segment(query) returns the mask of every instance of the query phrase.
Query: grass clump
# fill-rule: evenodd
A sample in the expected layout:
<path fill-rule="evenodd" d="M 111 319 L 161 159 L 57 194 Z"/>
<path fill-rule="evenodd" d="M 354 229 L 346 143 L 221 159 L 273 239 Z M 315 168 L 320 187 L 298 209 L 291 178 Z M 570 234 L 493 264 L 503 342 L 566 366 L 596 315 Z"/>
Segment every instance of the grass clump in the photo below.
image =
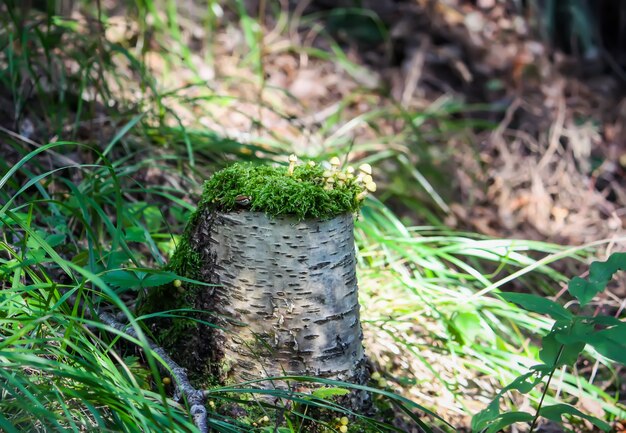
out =
<path fill-rule="evenodd" d="M 216 173 L 205 183 L 203 195 L 199 207 L 199 211 L 210 205 L 221 211 L 226 212 L 244 209 L 265 213 L 270 216 L 291 215 L 300 220 L 308 218 L 330 218 L 348 212 L 356 212 L 359 208 L 361 200 L 360 195 L 364 190 L 357 178 L 345 179 L 346 174 L 339 171 L 326 170 L 319 165 L 310 163 L 290 167 L 257 165 L 250 163 L 236 163 Z"/>

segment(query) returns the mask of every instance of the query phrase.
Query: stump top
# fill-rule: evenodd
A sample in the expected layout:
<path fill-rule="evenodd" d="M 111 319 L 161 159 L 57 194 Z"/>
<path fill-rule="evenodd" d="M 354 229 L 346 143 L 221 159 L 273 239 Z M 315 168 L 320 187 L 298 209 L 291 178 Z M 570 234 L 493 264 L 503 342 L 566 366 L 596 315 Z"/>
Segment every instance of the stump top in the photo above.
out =
<path fill-rule="evenodd" d="M 353 168 L 342 171 L 336 165 L 327 170 L 319 164 L 309 163 L 297 165 L 291 160 L 289 166 L 268 166 L 249 163 L 236 163 L 214 174 L 205 184 L 202 199 L 199 205 L 199 209 L 210 206 L 219 211 L 224 212 L 243 210 L 262 212 L 272 217 L 289 214 L 299 220 L 310 219 L 327 219 L 341 214 L 357 212 L 366 186 L 359 177 L 354 175 Z"/>

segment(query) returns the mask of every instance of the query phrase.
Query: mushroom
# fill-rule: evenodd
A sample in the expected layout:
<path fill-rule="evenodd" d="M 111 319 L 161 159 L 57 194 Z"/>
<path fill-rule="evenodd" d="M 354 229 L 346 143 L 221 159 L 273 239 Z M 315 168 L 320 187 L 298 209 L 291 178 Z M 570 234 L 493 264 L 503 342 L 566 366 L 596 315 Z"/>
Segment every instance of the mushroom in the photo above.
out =
<path fill-rule="evenodd" d="M 345 173 L 341 172 L 340 172 L 335 175 L 336 179 L 337 179 L 336 184 L 339 187 L 343 187 L 346 183 L 347 177 Z"/>
<path fill-rule="evenodd" d="M 346 179 L 348 179 L 349 180 L 354 178 L 354 174 L 355 170 L 354 167 L 350 166 L 349 165 L 346 169 Z"/>
<path fill-rule="evenodd" d="M 324 187 L 325 190 L 332 190 L 333 188 L 333 184 L 335 183 L 335 179 L 333 177 L 329 177 L 326 179 L 326 183 Z"/>
<path fill-rule="evenodd" d="M 336 172 L 341 164 L 341 162 L 339 158 L 335 156 L 330 159 L 331 169 L 333 173 Z"/>
<path fill-rule="evenodd" d="M 366 190 L 370 192 L 374 192 L 377 190 L 377 186 L 375 182 L 371 181 L 369 183 L 368 181 L 365 185 Z"/>
<path fill-rule="evenodd" d="M 360 165 L 358 171 L 359 169 L 359 173 L 356 180 L 357 182 L 361 182 L 365 176 L 371 176 L 372 174 L 372 168 L 370 164 L 365 163 L 361 165 Z"/>
<path fill-rule="evenodd" d="M 308 161 L 307 164 L 310 167 L 315 167 L 316 163 L 313 161 Z"/>
<path fill-rule="evenodd" d="M 362 200 L 367 196 L 369 192 L 375 192 L 377 188 L 376 184 L 372 181 L 369 182 L 365 184 L 365 189 L 356 196 L 357 200 L 361 201 Z"/>
<path fill-rule="evenodd" d="M 291 154 L 289 157 L 289 161 L 288 176 L 292 176 L 296 163 L 298 160 L 297 156 L 295 154 Z"/>
<path fill-rule="evenodd" d="M 364 174 L 371 175 L 372 175 L 372 168 L 370 164 L 365 163 L 359 166 L 359 171 Z"/>

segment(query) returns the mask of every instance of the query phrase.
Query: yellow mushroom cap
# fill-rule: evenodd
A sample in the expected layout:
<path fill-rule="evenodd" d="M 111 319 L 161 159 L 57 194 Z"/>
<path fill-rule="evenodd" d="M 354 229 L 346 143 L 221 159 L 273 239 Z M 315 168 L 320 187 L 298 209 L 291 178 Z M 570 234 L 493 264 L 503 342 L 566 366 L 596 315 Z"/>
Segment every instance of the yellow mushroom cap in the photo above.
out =
<path fill-rule="evenodd" d="M 341 165 L 341 162 L 339 158 L 335 156 L 336 157 L 332 157 L 329 162 L 333 166 L 337 166 Z"/>
<path fill-rule="evenodd" d="M 366 163 L 359 166 L 359 171 L 360 171 L 365 174 L 370 175 L 372 174 L 372 168 L 370 164 L 369 164 Z"/>
<path fill-rule="evenodd" d="M 313 161 L 308 161 L 307 164 L 308 166 L 313 167 L 317 164 Z"/>
<path fill-rule="evenodd" d="M 376 188 L 376 183 L 373 182 L 369 182 L 365 184 L 366 189 L 370 192 L 375 192 L 377 187 Z"/>
<path fill-rule="evenodd" d="M 327 178 L 331 178 L 332 174 L 332 172 L 328 170 L 327 170 L 323 172 L 323 177 Z"/>
<path fill-rule="evenodd" d="M 326 179 L 326 183 L 331 184 L 335 182 L 335 179 L 333 177 L 329 177 Z"/>
<path fill-rule="evenodd" d="M 341 180 L 346 180 L 347 177 L 345 173 L 338 173 L 337 176 L 338 179 Z"/>
<path fill-rule="evenodd" d="M 350 166 L 349 165 L 346 169 L 346 172 L 349 174 L 353 174 L 355 171 L 354 167 Z"/>
<path fill-rule="evenodd" d="M 295 154 L 291 154 L 289 157 L 289 161 L 292 162 L 297 162 L 298 159 L 296 155 Z"/>
<path fill-rule="evenodd" d="M 362 177 L 363 184 L 364 182 L 365 184 L 373 182 L 373 179 L 371 175 L 367 174 Z"/>
<path fill-rule="evenodd" d="M 343 425 L 348 425 L 349 423 L 349 419 L 345 416 L 340 419 L 340 423 Z"/>
<path fill-rule="evenodd" d="M 348 431 L 348 427 L 346 425 L 342 425 L 341 427 L 340 425 L 339 431 L 342 433 L 347 433 Z"/>

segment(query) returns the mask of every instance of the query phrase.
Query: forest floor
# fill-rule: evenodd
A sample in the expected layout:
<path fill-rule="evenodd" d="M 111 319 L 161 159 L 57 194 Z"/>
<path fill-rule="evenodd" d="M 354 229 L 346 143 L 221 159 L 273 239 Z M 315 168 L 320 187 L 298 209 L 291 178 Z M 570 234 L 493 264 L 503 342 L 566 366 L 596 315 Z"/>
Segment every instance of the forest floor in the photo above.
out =
<path fill-rule="evenodd" d="M 336 144 L 352 150 L 351 161 L 395 149 L 423 172 L 428 182 L 395 178 L 393 166 L 381 156 L 382 187 L 391 208 L 410 225 L 426 224 L 430 212 L 450 228 L 501 238 L 541 240 L 566 245 L 578 245 L 626 234 L 626 82 L 617 74 L 598 64 L 598 59 L 587 62 L 552 49 L 538 37 L 526 19 L 506 6 L 507 2 L 447 2 L 384 0 L 362 1 L 362 9 L 374 11 L 377 18 L 329 15 L 329 8 L 345 2 L 299 1 L 290 9 L 288 21 L 268 4 L 258 32 L 242 18 L 242 11 L 224 9 L 214 16 L 220 24 L 212 28 L 195 18 L 204 14 L 193 1 L 179 4 L 180 44 L 174 63 L 162 54 L 172 40 L 155 38 L 143 41 L 142 54 L 149 72 L 163 89 L 176 89 L 176 98 L 165 95 L 160 100 L 184 127 L 216 131 L 219 135 L 256 146 L 256 156 L 273 159 L 272 142 L 290 142 L 291 151 L 303 156 L 331 152 Z M 438 413 L 455 426 L 468 426 L 468 413 L 484 407 L 485 401 L 467 393 L 463 412 L 442 389 L 428 389 L 431 370 L 394 354 L 394 342 L 377 334 L 367 337 L 378 364 L 394 364 L 398 370 L 411 369 L 425 381 L 407 391 L 408 396 L 438 409 Z M 114 0 L 101 1 L 109 19 L 104 34 L 109 43 L 136 42 L 142 33 L 136 21 Z M 22 118 L 18 129 L 25 138 L 47 142 L 34 113 Z M 117 90 L 119 98 L 140 104 L 133 86 L 106 77 Z M 449 369 L 437 354 L 422 353 L 443 376 L 457 372 L 457 367 Z M 468 373 L 468 377 L 456 378 L 484 391 L 494 385 Z M 99 140 L 106 143 L 115 132 L 103 117 Z M 254 17 L 265 3 L 249 1 L 244 7 Z M 623 283 L 612 292 L 618 299 L 626 294 Z M 415 202 L 423 202 L 429 213 L 415 212 Z M 16 122 L 0 120 L 0 126 L 13 130 Z M 144 174 L 155 179 L 161 175 L 156 167 Z M 88 22 L 76 11 L 77 22 L 87 27 Z M 396 113 L 368 118 L 373 112 Z M 409 141 L 405 141 L 407 130 L 415 130 Z M 207 86 L 212 97 L 207 105 Z M 595 411 L 591 401 L 585 409 Z M 129 64 L 126 75 L 134 76 Z M 624 249 L 610 243 L 609 249 Z"/>
<path fill-rule="evenodd" d="M 250 130 L 259 141 L 279 136 L 301 154 L 315 154 L 332 146 L 324 126 L 336 114 L 359 121 L 333 134 L 350 137 L 358 154 L 360 142 L 383 151 L 385 145 L 403 147 L 407 153 L 424 157 L 441 174 L 429 180 L 444 202 L 425 197 L 450 227 L 474 231 L 492 236 L 542 240 L 573 246 L 623 233 L 625 220 L 626 108 L 624 76 L 611 70 L 599 59 L 587 60 L 555 50 L 541 40 L 523 16 L 507 7 L 508 2 L 485 2 L 482 8 L 468 1 L 444 2 L 386 0 L 363 2 L 363 9 L 373 11 L 379 22 L 364 17 L 327 15 L 331 7 L 350 6 L 351 2 L 297 1 L 287 22 L 268 7 L 255 58 L 244 53 L 242 46 L 250 36 L 231 11 L 226 10 L 214 35 L 207 34 L 205 23 L 192 20 L 200 13 L 191 2 L 180 6 L 182 38 L 189 48 L 188 61 L 173 68 L 161 54 L 162 44 L 157 43 L 144 54 L 151 73 L 163 79 L 162 86 L 174 88 L 190 87 L 188 98 L 199 96 L 191 85 L 199 77 L 209 82 L 213 92 L 240 102 L 234 107 L 216 109 L 199 116 L 190 105 L 172 105 L 183 123 L 210 128 L 244 141 Z M 412 121 L 421 132 L 416 143 L 384 143 L 378 139 L 401 129 L 396 118 L 376 118 L 374 126 L 361 119 L 362 115 L 390 107 L 424 115 Z M 114 13 L 106 36 L 114 41 L 136 37 L 137 25 Z M 425 222 L 399 202 L 394 209 L 416 223 Z M 245 3 L 251 16 L 258 15 L 260 1 Z M 343 51 L 340 57 L 332 43 L 319 34 L 330 34 Z M 262 73 L 262 82 L 250 79 L 250 73 Z M 330 53 L 326 58 L 308 53 L 315 50 Z M 210 47 L 201 42 L 209 38 L 216 42 Z M 385 26 L 382 35 L 376 25 Z"/>

